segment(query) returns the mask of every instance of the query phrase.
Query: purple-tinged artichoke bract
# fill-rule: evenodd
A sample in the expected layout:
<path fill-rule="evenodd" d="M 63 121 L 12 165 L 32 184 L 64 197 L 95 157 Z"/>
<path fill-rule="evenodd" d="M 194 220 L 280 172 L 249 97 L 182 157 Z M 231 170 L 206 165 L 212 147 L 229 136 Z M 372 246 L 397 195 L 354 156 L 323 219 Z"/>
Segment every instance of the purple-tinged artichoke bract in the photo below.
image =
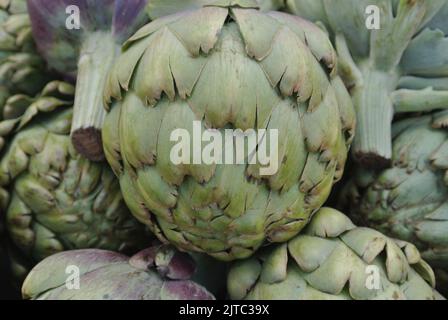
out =
<path fill-rule="evenodd" d="M 160 245 L 155 245 L 138 253 L 130 258 L 124 255 L 114 252 L 94 249 L 69 251 L 54 255 L 42 261 L 31 271 L 24 283 L 22 291 L 24 299 L 61 300 L 71 299 L 82 300 L 211 300 L 215 297 L 202 286 L 191 280 L 196 268 L 194 260 L 188 254 L 177 251 L 172 246 Z"/>
<path fill-rule="evenodd" d="M 120 45 L 147 20 L 144 8 L 148 0 L 98 0 L 94 1 L 84 0 L 28 0 L 28 7 L 32 23 L 33 34 L 36 40 L 38 49 L 48 62 L 49 66 L 66 75 L 77 75 L 77 88 L 72 131 L 72 139 L 76 149 L 90 160 L 99 161 L 104 158 L 101 143 L 101 136 L 100 131 L 105 115 L 101 94 L 105 84 L 107 74 L 116 57 L 120 51 Z"/>

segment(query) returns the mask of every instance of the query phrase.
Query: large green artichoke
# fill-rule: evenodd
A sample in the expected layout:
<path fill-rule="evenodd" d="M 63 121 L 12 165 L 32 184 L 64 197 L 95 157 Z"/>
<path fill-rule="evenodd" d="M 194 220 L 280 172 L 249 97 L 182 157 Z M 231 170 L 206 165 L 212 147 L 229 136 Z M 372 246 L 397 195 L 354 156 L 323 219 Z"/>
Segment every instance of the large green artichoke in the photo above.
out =
<path fill-rule="evenodd" d="M 285 0 L 289 11 L 313 21 L 321 21 L 331 33 L 340 58 L 340 69 L 342 77 L 351 91 L 357 116 L 357 130 L 353 150 L 354 158 L 364 166 L 379 168 L 390 166 L 392 154 L 391 124 L 394 113 L 414 112 L 448 107 L 448 29 L 447 25 L 448 15 L 448 2 L 444 0 L 374 0 Z"/>
<path fill-rule="evenodd" d="M 416 247 L 410 243 L 391 239 L 372 229 L 357 227 L 342 213 L 330 208 L 323 208 L 317 212 L 304 232 L 286 243 L 269 247 L 249 259 L 236 262 L 231 269 L 228 276 L 228 289 L 231 299 L 250 299 L 259 300 L 281 299 L 304 300 L 339 299 L 371 300 L 376 299 L 444 299 L 434 289 L 434 273 L 427 263 L 422 260 Z"/>
<path fill-rule="evenodd" d="M 69 137 L 72 113 L 74 87 L 69 84 L 55 81 L 48 84 L 39 95 L 33 98 L 25 95 L 17 95 L 10 98 L 5 108 L 9 115 L 17 117 L 0 122 L 0 135 L 5 146 L 0 159 L 0 200 L 1 210 L 6 214 L 6 227 L 13 243 L 33 263 L 62 250 L 82 248 L 98 248 L 118 251 L 133 252 L 146 244 L 143 228 L 130 214 L 123 201 L 118 182 L 106 163 L 92 163 L 75 152 Z M 20 270 L 19 277 L 25 274 L 27 268 L 14 259 L 15 271 Z"/>
<path fill-rule="evenodd" d="M 223 260 L 249 257 L 264 241 L 283 242 L 294 236 L 305 226 L 313 212 L 324 203 L 335 181 L 341 177 L 354 129 L 354 114 L 349 96 L 336 72 L 336 55 L 326 34 L 314 25 L 297 17 L 278 12 L 261 13 L 253 0 L 221 0 L 203 8 L 159 19 L 140 29 L 124 46 L 124 50 L 111 72 L 105 94 L 106 102 L 112 106 L 103 129 L 104 147 L 107 159 L 118 176 L 126 203 L 135 216 L 147 225 L 163 241 L 167 240 L 184 250 L 204 252 Z M 225 136 L 225 129 L 265 129 L 278 132 L 278 171 L 272 175 L 260 175 L 261 162 L 249 163 L 247 156 L 241 164 L 195 163 L 190 154 L 186 162 L 177 165 L 169 158 L 176 143 L 172 141 L 172 131 L 180 128 L 192 135 L 197 120 L 200 127 Z M 215 152 L 234 160 L 236 156 L 233 146 L 236 142 L 231 135 L 229 148 L 221 146 Z M 264 138 L 264 145 L 274 141 Z"/>
<path fill-rule="evenodd" d="M 130 258 L 121 254 L 109 251 L 94 249 L 77 250 L 58 253 L 42 261 L 29 274 L 23 285 L 22 291 L 24 299 L 55 300 L 179 300 L 211 300 L 215 297 L 202 286 L 193 281 L 196 269 L 194 260 L 185 253 L 181 253 L 168 246 L 155 245 L 138 253 Z"/>
<path fill-rule="evenodd" d="M 395 123 L 393 127 L 393 139 L 392 168 L 376 172 L 358 168 L 342 193 L 343 206 L 349 208 L 354 218 L 391 236 L 414 243 L 421 250 L 423 258 L 435 268 L 448 272 L 448 137 L 446 127 L 448 123 L 448 114 L 444 112 L 433 115 L 412 118 Z"/>
<path fill-rule="evenodd" d="M 17 93 L 24 93 L 33 95 L 39 92 L 48 80 L 48 76 L 44 71 L 45 66 L 43 60 L 39 57 L 35 51 L 34 43 L 31 32 L 31 24 L 27 12 L 25 0 L 0 0 L 0 113 L 9 95 Z"/>

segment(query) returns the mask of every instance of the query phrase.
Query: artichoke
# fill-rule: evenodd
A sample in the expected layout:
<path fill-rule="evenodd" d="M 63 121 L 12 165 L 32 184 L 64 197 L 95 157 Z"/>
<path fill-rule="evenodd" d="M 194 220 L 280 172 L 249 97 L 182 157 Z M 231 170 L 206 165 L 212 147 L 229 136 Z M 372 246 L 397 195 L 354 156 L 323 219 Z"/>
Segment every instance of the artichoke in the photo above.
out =
<path fill-rule="evenodd" d="M 77 83 L 72 130 L 72 139 L 76 150 L 92 161 L 100 161 L 104 159 L 104 154 L 102 148 L 100 129 L 104 120 L 105 112 L 102 102 L 102 91 L 111 65 L 120 51 L 120 44 L 148 20 L 144 10 L 147 0 L 40 0 L 27 0 L 32 26 L 32 30 L 39 50 L 51 67 L 65 75 L 77 76 Z"/>
<path fill-rule="evenodd" d="M 326 34 L 309 22 L 281 12 L 261 13 L 253 0 L 221 0 L 200 9 L 161 18 L 143 27 L 126 42 L 122 53 L 111 71 L 105 93 L 105 101 L 111 107 L 103 128 L 103 139 L 106 158 L 118 176 L 125 201 L 137 219 L 146 224 L 163 241 L 169 241 L 182 250 L 204 252 L 223 260 L 249 257 L 264 241 L 283 242 L 296 235 L 306 224 L 311 214 L 324 203 L 335 181 L 341 177 L 354 129 L 354 114 L 350 98 L 341 80 L 336 75 L 336 55 Z M 216 147 L 215 154 L 226 155 L 226 161 L 199 162 L 189 154 L 185 162 L 176 165 L 170 154 L 177 143 L 172 140 L 172 133 L 179 128 L 193 137 L 197 129 L 223 137 L 229 128 L 231 135 L 225 146 Z M 246 155 L 242 160 L 236 152 L 238 142 L 232 134 L 233 130 L 256 132 L 263 129 L 278 133 L 278 147 L 272 162 L 278 164 L 277 172 L 264 174 L 265 164 Z M 275 146 L 275 142 L 268 133 L 257 146 L 269 145 Z"/>
<path fill-rule="evenodd" d="M 191 279 L 195 272 L 195 262 L 189 255 L 179 252 L 168 246 L 155 245 L 138 253 L 130 258 L 121 254 L 109 251 L 94 249 L 77 250 L 58 253 L 42 261 L 31 271 L 24 283 L 22 290 L 23 298 L 28 299 L 53 300 L 148 300 L 210 300 L 214 299 L 213 295 L 202 286 Z M 79 286 L 75 288 L 77 279 L 68 277 L 68 275 L 79 276 Z M 74 286 L 71 290 L 70 284 Z"/>
<path fill-rule="evenodd" d="M 31 26 L 29 17 L 27 13 L 25 0 L 0 0 L 0 120 L 3 118 L 2 110 L 7 99 L 10 95 L 17 93 L 24 93 L 33 95 L 39 92 L 48 80 L 48 75 L 44 72 L 45 68 L 44 61 L 37 55 L 31 33 Z"/>
<path fill-rule="evenodd" d="M 189 10 L 198 9 L 205 5 L 213 4 L 214 0 L 152 0 L 148 2 L 147 9 L 148 16 L 153 20 L 161 17 L 177 13 L 183 11 Z M 262 11 L 276 10 L 280 9 L 284 7 L 284 0 L 255 0 L 260 7 Z"/>
<path fill-rule="evenodd" d="M 372 229 L 357 227 L 342 213 L 330 208 L 322 208 L 315 215 L 303 233 L 285 243 L 269 247 L 249 259 L 235 262 L 228 275 L 228 289 L 231 299 L 249 299 L 254 300 L 265 299 L 317 300 L 342 299 L 364 300 L 383 299 L 444 299 L 434 288 L 434 273 L 427 263 L 422 259 L 417 249 L 410 243 L 391 239 Z"/>
<path fill-rule="evenodd" d="M 357 168 L 341 195 L 342 205 L 349 209 L 354 218 L 391 236 L 411 242 L 419 248 L 423 257 L 433 268 L 448 272 L 448 163 L 447 159 L 448 149 L 448 132 L 446 128 L 448 121 L 448 114 L 445 112 L 403 120 L 393 124 L 393 139 L 392 168 L 375 172 L 360 168 Z"/>
<path fill-rule="evenodd" d="M 128 252 L 141 249 L 147 242 L 143 226 L 134 219 L 124 204 L 119 185 L 113 173 L 105 163 L 93 163 L 77 154 L 70 141 L 69 133 L 72 116 L 73 94 L 75 89 L 71 84 L 55 81 L 49 83 L 38 96 L 33 98 L 23 95 L 12 96 L 8 101 L 5 110 L 11 115 L 15 113 L 17 117 L 0 122 L 0 132 L 5 146 L 0 159 L 0 207 L 6 216 L 6 227 L 13 244 L 19 248 L 31 266 L 45 257 L 63 250 L 83 248 L 96 248 Z M 27 264 L 13 258 L 16 273 L 19 277 L 27 274 Z"/>
<path fill-rule="evenodd" d="M 439 109 L 448 107 L 448 30 L 447 26 L 448 12 L 448 4 L 446 0 L 417 0 L 413 1 L 401 0 L 342 0 L 338 1 L 318 0 L 285 0 L 289 11 L 313 21 L 321 21 L 330 32 L 340 58 L 340 72 L 346 84 L 350 88 L 357 114 L 358 125 L 353 150 L 354 157 L 362 166 L 377 168 L 390 167 L 392 154 L 391 124 L 394 113 L 401 113 Z M 378 17 L 373 13 L 372 8 L 377 9 Z"/>

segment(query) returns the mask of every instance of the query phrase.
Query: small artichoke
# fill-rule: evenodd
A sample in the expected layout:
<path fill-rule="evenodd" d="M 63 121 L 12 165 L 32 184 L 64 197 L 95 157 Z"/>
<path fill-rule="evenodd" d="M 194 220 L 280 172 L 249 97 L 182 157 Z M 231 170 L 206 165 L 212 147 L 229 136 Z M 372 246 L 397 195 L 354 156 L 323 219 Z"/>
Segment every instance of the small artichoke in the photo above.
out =
<path fill-rule="evenodd" d="M 56 254 L 42 261 L 31 271 L 24 283 L 22 292 L 24 299 L 56 300 L 211 300 L 215 298 L 201 285 L 191 280 L 195 273 L 195 261 L 187 254 L 178 252 L 169 246 L 161 245 L 155 245 L 138 253 L 130 258 L 121 254 L 105 250 L 91 249 L 68 251 Z"/>
<path fill-rule="evenodd" d="M 357 130 L 352 150 L 355 160 L 365 167 L 379 168 L 390 167 L 392 154 L 391 125 L 394 113 L 404 113 L 445 108 L 448 103 L 448 32 L 446 20 L 448 20 L 448 2 L 444 0 L 417 0 L 413 1 L 401 0 L 341 0 L 337 1 L 317 0 L 286 0 L 288 11 L 314 21 L 320 21 L 330 32 L 340 58 L 340 73 L 351 92 L 357 116 Z"/>
<path fill-rule="evenodd" d="M 433 268 L 448 271 L 448 132 L 446 128 L 448 121 L 448 114 L 445 112 L 403 120 L 393 124 L 393 139 L 392 168 L 379 171 L 370 171 L 358 167 L 341 194 L 342 206 L 349 209 L 354 218 L 367 225 L 377 229 L 391 236 L 411 242 L 419 248 L 423 257 Z"/>
<path fill-rule="evenodd" d="M 433 271 L 421 257 L 415 246 L 409 243 L 392 239 L 372 229 L 357 227 L 342 213 L 330 208 L 322 208 L 315 215 L 303 233 L 285 243 L 269 247 L 249 259 L 235 262 L 228 275 L 228 292 L 232 299 L 266 300 L 277 299 L 300 300 L 314 300 L 347 299 L 351 300 L 396 299 L 444 299 L 441 295 L 433 289 L 435 280 Z"/>
<path fill-rule="evenodd" d="M 4 147 L 0 160 L 0 207 L 6 216 L 6 227 L 12 241 L 30 261 L 31 265 L 50 255 L 67 249 L 90 248 L 98 248 L 126 252 L 141 249 L 147 242 L 143 226 L 136 221 L 129 212 L 124 203 L 117 180 L 106 163 L 93 163 L 77 154 L 72 145 L 69 137 L 72 113 L 74 87 L 66 83 L 55 81 L 49 83 L 38 96 L 33 98 L 25 95 L 17 95 L 10 98 L 5 108 L 11 118 L 0 123 L 0 133 Z M 26 266 L 22 265 L 20 274 L 26 273 Z"/>
<path fill-rule="evenodd" d="M 336 73 L 336 55 L 326 34 L 313 24 L 299 18 L 280 12 L 261 13 L 253 0 L 220 0 L 200 9 L 161 18 L 145 26 L 129 39 L 111 72 L 104 98 L 111 108 L 103 128 L 103 139 L 106 158 L 118 176 L 125 201 L 135 216 L 144 223 L 163 241 L 169 241 L 182 250 L 204 252 L 223 260 L 249 257 L 264 241 L 283 242 L 296 235 L 306 224 L 311 214 L 324 203 L 334 183 L 341 177 L 354 129 L 354 113 L 349 95 Z M 198 121 L 201 130 L 209 129 L 223 137 L 227 129 L 240 131 L 265 129 L 278 132 L 277 172 L 271 175 L 261 175 L 262 162 L 250 163 L 247 156 L 240 164 L 215 161 L 197 164 L 189 155 L 186 163 L 175 164 L 171 157 L 173 148 L 177 143 L 171 139 L 174 130 L 182 129 L 194 137 L 193 127 Z M 223 143 L 217 153 L 232 159 L 239 158 L 233 147 L 226 149 Z M 229 144 L 237 144 L 232 137 Z"/>
<path fill-rule="evenodd" d="M 76 150 L 92 161 L 104 161 L 100 130 L 104 121 L 105 111 L 103 107 L 101 93 L 104 87 L 110 67 L 119 53 L 121 44 L 141 26 L 148 20 L 144 9 L 148 0 L 27 0 L 32 26 L 33 33 L 39 51 L 52 68 L 66 75 L 70 75 L 77 78 L 77 91 L 74 104 L 73 124 L 71 129 L 73 143 Z"/>
<path fill-rule="evenodd" d="M 1 112 L 8 97 L 13 94 L 20 93 L 24 93 L 33 95 L 38 93 L 43 87 L 48 79 L 44 62 L 35 51 L 34 41 L 32 37 L 30 20 L 27 11 L 25 0 L 0 0 L 0 121 L 2 118 Z"/>

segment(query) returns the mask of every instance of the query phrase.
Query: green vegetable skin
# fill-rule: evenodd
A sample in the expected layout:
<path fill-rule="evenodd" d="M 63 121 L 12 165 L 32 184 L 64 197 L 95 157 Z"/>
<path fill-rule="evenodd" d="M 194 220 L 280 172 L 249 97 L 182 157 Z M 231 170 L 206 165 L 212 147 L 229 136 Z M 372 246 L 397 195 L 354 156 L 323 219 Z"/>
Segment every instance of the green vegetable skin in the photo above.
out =
<path fill-rule="evenodd" d="M 153 20 L 169 15 L 189 10 L 199 9 L 205 5 L 213 4 L 217 0 L 149 0 L 146 10 L 149 17 Z M 262 11 L 278 10 L 284 7 L 284 0 L 255 0 L 257 4 Z"/>
<path fill-rule="evenodd" d="M 142 227 L 131 215 L 125 205 L 116 178 L 106 163 L 92 163 L 75 152 L 69 137 L 71 123 L 74 87 L 66 83 L 55 81 L 49 83 L 35 99 L 24 95 L 17 95 L 10 98 L 4 108 L 11 115 L 15 113 L 17 117 L 0 122 L 0 135 L 6 143 L 0 161 L 0 204 L 6 220 L 6 228 L 14 246 L 21 249 L 17 255 L 12 249 L 13 267 L 17 277 L 23 279 L 30 266 L 48 256 L 67 249 L 88 248 L 97 248 L 128 252 L 134 252 L 144 246 L 149 240 Z"/>
<path fill-rule="evenodd" d="M 103 250 L 91 249 L 68 251 L 54 255 L 42 261 L 32 270 L 23 285 L 22 291 L 24 299 L 53 300 L 147 300 L 210 300 L 214 299 L 213 295 L 202 286 L 190 279 L 194 276 L 196 269 L 194 261 L 188 254 L 178 252 L 170 246 L 155 245 L 138 253 L 130 258 L 118 253 Z M 79 271 L 79 289 L 75 290 L 67 288 L 72 284 L 76 286 L 76 282 L 71 282 L 67 278 L 67 267 L 72 269 L 75 265 Z"/>
<path fill-rule="evenodd" d="M 326 0 L 286 0 L 287 10 L 309 20 L 322 22 L 331 34 L 340 58 L 340 73 L 351 92 L 357 116 L 357 131 L 352 150 L 355 160 L 365 167 L 382 168 L 390 166 L 392 157 L 391 126 L 394 113 L 406 113 L 446 108 L 448 104 L 448 37 L 448 3 L 444 0 L 419 0 L 413 1 L 401 0 L 342 0 L 338 1 Z M 379 24 L 379 29 L 370 29 L 366 27 L 366 21 L 373 16 Z M 378 17 L 371 11 L 366 15 L 366 9 L 372 5 L 379 9 Z"/>
<path fill-rule="evenodd" d="M 313 24 L 293 16 L 278 12 L 263 13 L 256 9 L 257 3 L 249 0 L 217 1 L 211 6 L 159 19 L 145 26 L 126 42 L 122 53 L 111 72 L 105 92 L 105 99 L 111 108 L 102 131 L 106 158 L 119 178 L 125 201 L 134 215 L 148 226 L 163 241 L 167 240 L 183 250 L 204 252 L 224 261 L 248 257 L 265 241 L 282 242 L 296 235 L 306 224 L 311 214 L 324 203 L 335 181 L 341 177 L 354 129 L 354 114 L 349 96 L 341 81 L 336 75 L 336 56 L 326 34 Z M 201 122 L 201 128 L 214 128 L 222 132 L 224 128 L 245 129 L 278 129 L 279 153 L 277 174 L 270 176 L 259 176 L 260 165 L 174 165 L 170 159 L 171 148 L 177 142 L 169 141 L 173 129 L 184 128 L 191 134 L 194 119 Z"/>
<path fill-rule="evenodd" d="M 5 103 L 9 96 L 16 93 L 36 94 L 47 82 L 48 76 L 44 71 L 44 65 L 43 61 L 35 51 L 34 42 L 32 38 L 30 21 L 27 13 L 25 0 L 0 0 L 0 114 L 2 111 Z M 0 120 L 3 119 L 1 114 Z"/>
<path fill-rule="evenodd" d="M 367 170 L 357 169 L 341 195 L 342 205 L 349 208 L 354 218 L 391 236 L 414 243 L 421 251 L 424 259 L 436 269 L 440 269 L 446 274 L 448 270 L 448 163 L 447 159 L 448 149 L 448 133 L 446 129 L 448 122 L 448 115 L 446 111 L 432 115 L 407 119 L 393 124 L 393 139 L 392 168 L 375 173 Z M 448 292 L 448 281 L 440 287 L 444 292 Z"/>
<path fill-rule="evenodd" d="M 230 271 L 228 278 L 228 289 L 231 299 L 267 300 L 274 299 L 308 300 L 347 299 L 363 300 L 384 299 L 410 299 L 414 300 L 433 299 L 444 299 L 434 288 L 434 273 L 427 263 L 423 261 L 414 245 L 406 242 L 391 239 L 372 229 L 357 227 L 342 213 L 330 208 L 322 208 L 315 215 L 303 233 L 283 244 L 274 245 L 246 260 L 235 262 Z M 379 275 L 379 282 L 372 281 L 372 276 Z"/>

